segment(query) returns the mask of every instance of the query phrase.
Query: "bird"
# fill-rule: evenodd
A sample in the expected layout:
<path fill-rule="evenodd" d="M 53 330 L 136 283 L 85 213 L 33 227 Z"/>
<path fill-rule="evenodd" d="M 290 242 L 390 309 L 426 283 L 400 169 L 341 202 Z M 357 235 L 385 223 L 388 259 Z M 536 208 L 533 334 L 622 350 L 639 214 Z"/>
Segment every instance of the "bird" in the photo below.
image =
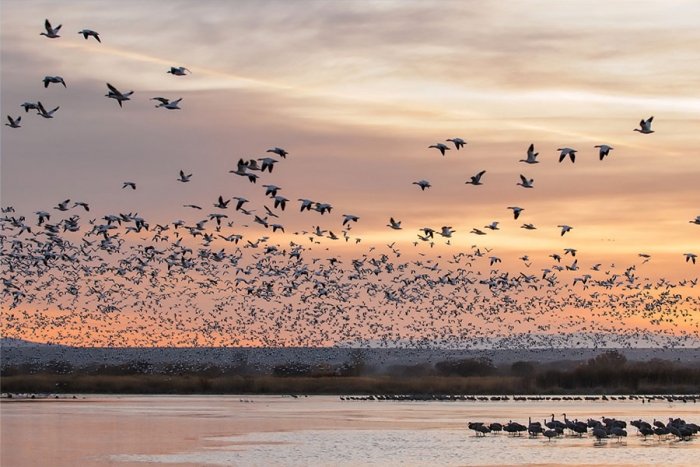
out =
<path fill-rule="evenodd" d="M 601 162 L 605 157 L 609 155 L 610 150 L 611 150 L 615 149 L 607 145 L 603 144 L 604 145 L 597 145 L 593 147 L 598 148 L 599 148 L 599 156 Z"/>
<path fill-rule="evenodd" d="M 411 183 L 418 185 L 421 189 L 423 191 L 426 189 L 424 188 L 429 188 L 432 186 L 428 181 L 424 180 L 420 180 L 420 181 Z"/>
<path fill-rule="evenodd" d="M 263 172 L 267 169 L 269 173 L 271 173 L 273 169 L 275 163 L 279 162 L 278 161 L 274 159 L 267 157 L 263 158 L 259 158 L 258 160 L 263 162 L 260 168 L 261 172 Z"/>
<path fill-rule="evenodd" d="M 689 221 L 689 223 L 696 224 L 696 225 L 700 225 L 700 216 L 698 216 L 693 220 Z"/>
<path fill-rule="evenodd" d="M 230 170 L 229 173 L 233 173 L 238 175 L 247 177 L 251 183 L 256 183 L 258 176 L 257 174 L 247 173 L 248 163 L 241 158 L 240 158 L 237 164 L 237 170 Z"/>
<path fill-rule="evenodd" d="M 65 82 L 63 78 L 59 76 L 44 76 L 46 77 L 42 80 L 45 88 L 48 88 L 49 84 L 52 83 L 59 83 L 63 84 L 64 88 L 67 87 Z"/>
<path fill-rule="evenodd" d="M 192 177 L 192 174 L 186 175 L 185 174 L 183 170 L 180 170 L 179 174 L 179 178 L 175 180 L 185 183 L 188 182 L 189 182 L 191 177 Z"/>
<path fill-rule="evenodd" d="M 451 138 L 446 140 L 446 141 L 450 141 L 454 144 L 456 149 L 458 150 L 463 147 L 467 143 L 461 138 Z"/>
<path fill-rule="evenodd" d="M 343 214 L 344 219 L 342 225 L 344 226 L 349 222 L 351 221 L 356 222 L 359 220 L 359 217 L 354 215 Z"/>
<path fill-rule="evenodd" d="M 119 104 L 122 108 L 122 101 L 130 100 L 130 96 L 134 93 L 131 91 L 126 93 L 122 93 L 109 83 L 106 83 L 109 90 L 108 94 L 105 95 L 105 97 L 116 99 Z"/>
<path fill-rule="evenodd" d="M 52 39 L 60 37 L 58 33 L 62 26 L 60 23 L 56 28 L 52 28 L 50 21 L 46 19 L 44 24 L 46 31 L 41 33 L 40 34 Z"/>
<path fill-rule="evenodd" d="M 401 228 L 401 221 L 397 222 L 391 216 L 390 220 L 390 224 L 388 224 L 386 225 L 395 230 L 400 230 Z"/>
<path fill-rule="evenodd" d="M 559 162 L 561 163 L 568 155 L 571 160 L 573 164 L 575 161 L 575 155 L 577 151 L 573 149 L 569 148 L 559 148 L 556 150 L 561 151 L 560 153 Z"/>
<path fill-rule="evenodd" d="M 82 34 L 86 40 L 91 36 L 95 38 L 100 44 L 102 42 L 101 41 L 99 37 L 99 33 L 95 31 L 88 29 L 84 29 L 80 31 L 79 30 L 78 34 Z"/>
<path fill-rule="evenodd" d="M 562 236 L 571 230 L 573 227 L 566 225 L 559 225 L 557 226 L 561 228 L 561 236 Z"/>
<path fill-rule="evenodd" d="M 486 235 L 486 233 L 477 228 L 473 228 L 471 232 L 469 232 L 478 235 Z"/>
<path fill-rule="evenodd" d="M 283 149 L 278 147 L 273 148 L 275 149 L 270 149 L 265 152 L 268 152 L 277 154 L 281 157 L 286 159 L 286 157 L 289 153 Z"/>
<path fill-rule="evenodd" d="M 692 261 L 693 264 L 696 264 L 696 261 L 697 255 L 692 253 L 684 253 L 686 263 L 687 262 Z"/>
<path fill-rule="evenodd" d="M 54 112 L 58 110 L 60 107 L 58 106 L 50 111 L 46 111 L 41 102 L 40 101 L 37 103 L 38 109 L 38 115 L 39 115 L 45 118 L 53 118 L 53 116 Z"/>
<path fill-rule="evenodd" d="M 649 134 L 654 132 L 655 131 L 651 130 L 651 125 L 654 117 L 652 115 L 649 119 L 645 120 L 642 119 L 639 124 L 639 125 L 641 129 L 636 128 L 632 131 L 637 131 L 643 134 Z"/>
<path fill-rule="evenodd" d="M 289 200 L 281 196 L 277 195 L 275 196 L 274 197 L 274 208 L 276 208 L 280 207 L 282 211 L 284 211 L 286 206 L 286 202 L 289 201 Z"/>
<path fill-rule="evenodd" d="M 435 148 L 439 150 L 443 156 L 445 155 L 445 151 L 451 149 L 442 143 L 437 143 L 437 144 L 429 146 L 429 148 Z"/>
<path fill-rule="evenodd" d="M 525 176 L 521 174 L 520 176 L 521 180 L 521 183 L 520 183 L 515 184 L 521 186 L 524 188 L 533 188 L 533 185 L 534 179 L 532 179 L 528 180 Z"/>
<path fill-rule="evenodd" d="M 182 98 L 166 103 L 162 103 L 156 106 L 157 107 L 162 107 L 169 110 L 178 110 L 182 109 L 177 105 L 181 102 Z"/>
<path fill-rule="evenodd" d="M 156 107 L 160 107 L 169 103 L 170 101 L 169 99 L 162 97 L 154 97 L 149 100 L 156 100 L 160 102 L 160 104 L 156 105 Z"/>
<path fill-rule="evenodd" d="M 28 113 L 30 109 L 37 110 L 39 110 L 38 104 L 36 103 L 25 102 L 20 106 L 24 108 L 26 113 Z"/>
<path fill-rule="evenodd" d="M 449 238 L 456 231 L 452 230 L 452 227 L 450 226 L 444 226 L 441 228 L 441 232 L 438 233 L 441 235 L 441 236 Z"/>
<path fill-rule="evenodd" d="M 518 162 L 523 162 L 529 164 L 535 164 L 540 162 L 536 160 L 536 158 L 539 153 L 535 153 L 534 150 L 534 143 L 532 143 L 529 147 L 527 151 L 527 159 L 522 159 Z"/>
<path fill-rule="evenodd" d="M 489 225 L 484 226 L 484 228 L 487 228 L 491 230 L 499 230 L 498 224 L 500 223 L 498 221 L 494 221 Z"/>
<path fill-rule="evenodd" d="M 277 191 L 282 189 L 274 185 L 261 185 L 266 189 L 265 196 L 269 196 L 273 199 L 277 195 Z"/>
<path fill-rule="evenodd" d="M 521 228 L 528 230 L 535 230 L 536 228 L 533 224 L 529 223 L 526 223 L 522 225 Z"/>
<path fill-rule="evenodd" d="M 15 119 L 8 115 L 7 118 L 9 122 L 4 125 L 11 127 L 9 128 L 20 128 L 19 124 L 21 120 L 21 116 L 20 116 Z"/>
<path fill-rule="evenodd" d="M 70 209 L 67 206 L 70 201 L 70 199 L 68 199 L 64 201 L 59 203 L 54 209 L 56 209 L 60 211 L 66 211 Z"/>
<path fill-rule="evenodd" d="M 223 197 L 220 195 L 218 198 L 217 203 L 214 203 L 214 206 L 221 209 L 226 209 L 231 200 L 223 200 Z"/>
<path fill-rule="evenodd" d="M 525 209 L 517 206 L 510 206 L 506 209 L 510 209 L 513 210 L 514 219 L 517 220 L 520 214 L 520 213 Z"/>
<path fill-rule="evenodd" d="M 130 182 L 126 181 L 128 182 L 123 182 L 122 190 L 123 188 L 129 187 L 133 190 L 137 189 L 136 188 L 136 186 L 135 182 Z"/>
<path fill-rule="evenodd" d="M 185 76 L 187 72 L 192 73 L 190 70 L 184 67 L 180 66 L 181 67 L 172 67 L 166 72 L 176 76 Z"/>
<path fill-rule="evenodd" d="M 482 185 L 481 181 L 481 177 L 485 174 L 486 170 L 482 170 L 482 171 L 473 176 L 471 176 L 471 180 L 464 183 L 467 184 L 478 185 Z"/>

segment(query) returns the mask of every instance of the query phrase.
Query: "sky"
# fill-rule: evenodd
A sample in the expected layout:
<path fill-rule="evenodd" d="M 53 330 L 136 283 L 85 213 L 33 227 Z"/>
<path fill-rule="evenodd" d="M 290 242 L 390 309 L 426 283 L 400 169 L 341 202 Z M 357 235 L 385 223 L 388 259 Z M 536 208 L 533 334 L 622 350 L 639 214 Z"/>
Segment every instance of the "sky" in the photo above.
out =
<path fill-rule="evenodd" d="M 180 219 L 191 226 L 212 211 L 217 198 L 246 197 L 255 214 L 264 215 L 265 204 L 278 214 L 285 231 L 273 233 L 237 212 L 225 211 L 233 225 L 219 232 L 242 234 L 246 240 L 269 236 L 268 244 L 310 244 L 312 254 L 350 259 L 376 251 L 401 250 L 401 260 L 428 258 L 446 267 L 444 258 L 478 248 L 501 259 L 501 271 L 531 274 L 552 266 L 552 254 L 574 247 L 582 271 L 563 271 L 560 275 L 567 284 L 598 263 L 621 274 L 631 265 L 648 282 L 695 280 L 698 272 L 683 254 L 700 251 L 700 227 L 690 222 L 699 216 L 697 134 L 700 112 L 697 81 L 700 71 L 697 2 L 563 2 L 297 1 L 290 2 L 84 1 L 47 2 L 9 0 L 1 2 L 1 105 L 4 116 L 22 116 L 21 128 L 2 127 L 0 204 L 35 221 L 37 211 L 50 211 L 65 199 L 90 203 L 90 214 L 71 210 L 85 221 L 119 213 L 134 213 L 162 226 Z M 232 173 L 238 160 L 271 156 L 280 161 L 254 184 Z M 448 239 L 436 237 L 431 245 L 418 239 L 419 228 L 446 226 L 456 232 Z M 299 213 L 299 197 L 333 205 L 331 214 Z M 48 108 L 60 107 L 52 120 L 26 113 L 19 104 L 38 101 Z M 264 184 L 276 184 L 289 202 L 283 213 L 264 196 Z M 107 83 L 134 95 L 120 107 L 106 96 Z M 181 100 L 181 111 L 156 108 L 153 96 Z M 62 27 L 56 40 L 41 35 L 45 18 Z M 341 240 L 306 239 L 316 227 L 334 232 Z M 558 161 L 560 147 L 577 149 L 576 163 Z M 342 241 L 343 213 L 360 217 Z M 652 135 L 635 132 L 641 120 L 653 116 Z M 540 164 L 523 164 L 529 144 L 534 144 Z M 101 44 L 76 33 L 84 28 L 100 32 Z M 43 77 L 61 75 L 67 84 L 43 86 Z M 535 180 L 532 190 L 517 185 L 521 174 Z M 275 146 L 290 152 L 286 160 L 265 151 Z M 166 73 L 171 66 L 192 70 L 183 77 Z M 464 183 L 485 169 L 481 187 Z M 595 144 L 614 147 L 602 162 Z M 445 139 L 458 137 L 468 142 L 460 151 Z M 179 170 L 193 174 L 190 183 L 177 183 Z M 214 251 L 231 246 L 218 239 L 209 248 Z M 440 142 L 451 148 L 443 155 L 431 146 Z M 388 228 L 390 217 L 401 222 L 402 230 Z M 525 208 L 515 221 L 509 205 Z M 412 182 L 427 180 L 432 186 L 423 191 Z M 121 189 L 125 181 L 135 182 L 137 190 Z M 499 231 L 483 228 L 497 220 Z M 483 237 L 469 233 L 475 228 L 487 232 Z M 534 223 L 536 230 L 521 229 L 523 223 Z M 574 227 L 563 236 L 559 224 Z M 201 213 L 184 204 L 203 206 Z"/>

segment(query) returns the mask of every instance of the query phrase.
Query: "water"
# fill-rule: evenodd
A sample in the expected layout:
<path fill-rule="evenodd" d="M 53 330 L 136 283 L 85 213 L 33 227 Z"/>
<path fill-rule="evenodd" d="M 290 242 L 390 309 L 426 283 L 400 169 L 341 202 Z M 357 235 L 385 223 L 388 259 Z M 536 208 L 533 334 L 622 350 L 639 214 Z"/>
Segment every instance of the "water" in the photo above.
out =
<path fill-rule="evenodd" d="M 663 463 L 677 467 L 696 466 L 700 450 L 700 439 L 684 442 L 641 440 L 634 427 L 628 426 L 629 437 L 621 443 L 611 440 L 597 446 L 593 439 L 568 437 L 553 440 L 510 437 L 505 434 L 478 438 L 466 426 L 468 421 L 498 422 L 540 420 L 565 413 L 569 419 L 612 417 L 628 421 L 639 418 L 649 421 L 679 417 L 700 424 L 700 404 L 657 402 L 643 405 L 640 401 L 552 402 L 412 402 L 340 401 L 338 397 L 293 398 L 272 396 L 216 396 L 126 397 L 80 396 L 78 399 L 4 400 L 0 405 L 2 431 L 0 463 L 3 467 L 48 466 L 56 467 L 111 466 L 117 467 L 180 466 L 300 467 L 305 466 L 451 466 L 603 466 L 614 465 L 655 466 Z"/>

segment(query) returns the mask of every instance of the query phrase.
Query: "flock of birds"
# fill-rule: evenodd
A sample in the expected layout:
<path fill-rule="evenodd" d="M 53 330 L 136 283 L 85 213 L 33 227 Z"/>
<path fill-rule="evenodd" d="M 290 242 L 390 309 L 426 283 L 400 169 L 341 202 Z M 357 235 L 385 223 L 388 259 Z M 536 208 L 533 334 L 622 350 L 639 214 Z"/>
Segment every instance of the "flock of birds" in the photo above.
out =
<path fill-rule="evenodd" d="M 529 347 L 544 336 L 551 347 L 609 344 L 611 339 L 621 345 L 659 345 L 659 335 L 666 346 L 697 343 L 700 305 L 697 294 L 682 292 L 695 288 L 698 280 L 651 280 L 637 274 L 637 267 L 649 261 L 650 255 L 640 254 L 641 263 L 622 267 L 594 262 L 584 269 L 574 248 L 551 252 L 552 264 L 536 273 L 528 272 L 533 260 L 523 254 L 518 273 L 498 269 L 503 260 L 490 249 L 476 245 L 464 251 L 429 258 L 421 250 L 415 259 L 403 260 L 400 244 L 372 245 L 352 259 L 333 253 L 334 242 L 360 243 L 363 239 L 353 231 L 361 216 L 348 213 L 338 217 L 331 202 L 297 198 L 299 215 L 315 216 L 310 229 L 286 233 L 282 221 L 293 201 L 280 186 L 262 183 L 260 199 L 221 196 L 205 203 L 183 205 L 190 214 L 211 211 L 194 221 L 147 219 L 134 212 L 95 215 L 88 202 L 64 199 L 50 209 L 23 216 L 7 205 L 0 220 L 0 237 L 3 308 L 1 327 L 4 336 L 89 346 L 152 345 L 217 345 L 320 346 L 351 342 L 387 346 L 458 346 L 466 342 L 486 342 L 508 348 Z M 257 158 L 240 160 L 230 173 L 254 183 L 273 172 L 291 153 L 275 146 Z M 448 246 L 456 230 L 449 226 L 419 228 L 413 246 L 432 245 L 441 237 Z M 44 118 L 54 118 L 60 106 L 49 110 L 39 101 L 22 103 L 26 113 L 33 109 Z M 122 106 L 134 96 L 107 82 L 107 97 Z M 158 108 L 177 110 L 182 100 L 153 96 Z M 173 175 L 173 185 L 194 183 L 198 176 L 183 170 Z M 479 237 L 500 229 L 498 220 L 470 231 Z M 61 24 L 55 27 L 46 19 L 44 37 L 58 40 Z M 577 149 L 559 148 L 559 162 L 576 160 Z M 522 164 L 539 164 L 534 144 L 530 144 Z M 481 170 L 464 183 L 478 187 L 484 183 L 486 170 Z M 634 129 L 643 134 L 653 133 L 651 116 Z M 192 74 L 188 68 L 175 65 L 166 72 L 178 77 Z M 518 186 L 532 190 L 536 180 L 521 174 Z M 45 76 L 42 83 L 67 85 L 62 76 Z M 98 32 L 85 28 L 77 33 L 102 43 Z M 444 155 L 453 149 L 443 142 L 428 146 Z M 613 149 L 610 145 L 597 145 L 601 162 Z M 460 138 L 449 138 L 455 150 L 464 149 L 468 142 Z M 388 229 L 403 230 L 402 221 L 389 217 Z M 562 223 L 557 226 L 560 237 L 572 232 L 573 227 Z M 20 128 L 21 117 L 8 117 L 10 128 Z M 124 181 L 121 189 L 138 190 L 136 181 Z M 508 206 L 517 221 L 525 208 Z M 432 186 L 427 180 L 412 182 L 424 191 Z M 684 253 L 685 261 L 695 263 L 695 253 Z M 537 230 L 533 223 L 523 223 L 523 230 Z M 689 223 L 700 225 L 700 215 Z M 321 227 L 323 220 L 334 226 Z"/>

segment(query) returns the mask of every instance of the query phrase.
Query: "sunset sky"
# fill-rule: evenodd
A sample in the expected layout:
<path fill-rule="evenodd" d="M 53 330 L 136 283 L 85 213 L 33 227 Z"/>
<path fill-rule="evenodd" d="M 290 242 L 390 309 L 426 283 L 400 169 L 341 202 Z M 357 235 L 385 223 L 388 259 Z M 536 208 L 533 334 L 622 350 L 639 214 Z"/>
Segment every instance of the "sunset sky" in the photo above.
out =
<path fill-rule="evenodd" d="M 551 254 L 575 247 L 581 268 L 617 263 L 619 268 L 635 265 L 642 277 L 695 278 L 698 270 L 683 254 L 700 251 L 700 226 L 688 222 L 699 216 L 700 78 L 700 4 L 691 1 L 481 2 L 433 1 L 155 1 L 45 2 L 5 0 L 1 9 L 2 118 L 22 116 L 21 129 L 3 126 L 1 144 L 2 204 L 33 220 L 35 211 L 48 211 L 65 199 L 88 202 L 91 213 L 73 211 L 86 220 L 123 212 L 136 212 L 153 223 L 196 222 L 213 211 L 217 197 L 245 196 L 257 215 L 273 202 L 265 198 L 263 184 L 276 184 L 290 201 L 285 211 L 275 210 L 286 232 L 273 234 L 231 208 L 225 212 L 235 224 L 221 233 L 241 233 L 247 240 L 266 235 L 274 245 L 309 241 L 293 232 L 312 231 L 316 225 L 341 237 L 343 213 L 360 216 L 349 232 L 350 242 L 319 239 L 331 253 L 351 258 L 394 241 L 405 257 L 453 255 L 477 245 L 501 257 L 503 270 L 537 272 L 552 265 Z M 278 158 L 273 173 L 262 173 L 256 185 L 230 172 L 239 159 Z M 413 246 L 422 227 L 455 229 L 449 245 L 437 236 L 433 249 L 425 241 Z M 299 213 L 299 197 L 333 205 L 332 214 Z M 38 101 L 48 109 L 61 106 L 51 120 L 26 112 L 19 104 Z M 105 96 L 107 81 L 123 92 L 135 91 L 122 108 Z M 182 100 L 179 111 L 155 108 L 155 96 Z M 46 19 L 62 27 L 56 40 L 41 36 Z M 577 149 L 576 163 L 558 161 L 560 147 Z M 536 166 L 521 163 L 531 142 L 539 154 Z M 67 85 L 42 86 L 46 75 L 62 75 Z M 653 114 L 652 135 L 632 131 Z M 603 143 L 614 148 L 602 162 L 594 146 Z M 98 30 L 102 43 L 78 34 L 80 29 Z M 458 136 L 468 142 L 459 152 L 445 139 Z M 192 73 L 181 77 L 166 73 L 172 66 L 188 68 Z M 518 187 L 520 173 L 534 180 L 534 189 Z M 285 160 L 265 151 L 276 146 L 290 152 Z M 451 147 L 445 156 L 427 146 L 440 142 Z M 464 184 L 484 169 L 483 186 Z M 176 182 L 180 170 L 193 175 L 190 184 Z M 509 205 L 525 208 L 519 219 L 514 221 Z M 388 227 L 390 216 L 403 224 L 399 232 Z M 422 192 L 414 182 L 425 179 L 433 186 Z M 533 271 L 523 269 L 522 255 L 529 255 Z M 136 182 L 137 190 L 121 189 L 125 181 Z M 484 237 L 469 233 L 474 227 L 488 232 Z M 521 229 L 522 223 L 533 223 L 538 230 Z M 185 207 L 185 203 L 203 206 L 202 212 Z M 501 230 L 483 229 L 496 220 Z M 560 236 L 562 223 L 574 229 Z M 652 255 L 644 265 L 640 253 Z"/>

